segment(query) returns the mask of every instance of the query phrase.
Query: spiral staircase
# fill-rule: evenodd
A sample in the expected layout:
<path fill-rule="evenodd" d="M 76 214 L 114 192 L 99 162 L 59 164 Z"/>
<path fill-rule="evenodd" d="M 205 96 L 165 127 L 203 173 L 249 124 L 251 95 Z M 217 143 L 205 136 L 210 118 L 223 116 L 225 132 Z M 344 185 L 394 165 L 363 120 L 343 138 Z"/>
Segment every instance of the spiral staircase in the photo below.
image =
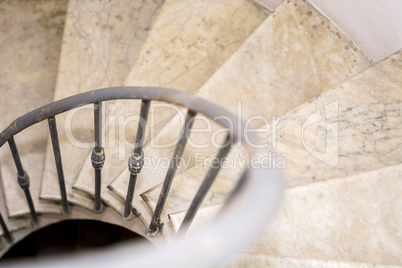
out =
<path fill-rule="evenodd" d="M 142 249 L 135 246 L 88 254 L 80 258 L 61 257 L 36 263 L 37 267 L 70 265 L 103 266 L 150 266 L 295 267 L 382 267 L 402 265 L 402 51 L 397 52 L 376 63 L 370 62 L 359 48 L 314 7 L 302 0 L 285 0 L 272 12 L 256 2 L 243 0 L 191 1 L 178 0 L 118 1 L 41 0 L 37 1 L 1 1 L 0 6 L 1 108 L 0 137 L 1 175 L 0 208 L 2 229 L 1 254 L 27 235 L 47 225 L 67 219 L 91 219 L 119 225 L 143 236 L 162 250 L 141 259 Z M 285 190 L 280 205 L 281 179 L 283 177 Z M 6 265 L 36 265 L 19 262 Z M 255 168 L 253 160 L 263 160 Z"/>

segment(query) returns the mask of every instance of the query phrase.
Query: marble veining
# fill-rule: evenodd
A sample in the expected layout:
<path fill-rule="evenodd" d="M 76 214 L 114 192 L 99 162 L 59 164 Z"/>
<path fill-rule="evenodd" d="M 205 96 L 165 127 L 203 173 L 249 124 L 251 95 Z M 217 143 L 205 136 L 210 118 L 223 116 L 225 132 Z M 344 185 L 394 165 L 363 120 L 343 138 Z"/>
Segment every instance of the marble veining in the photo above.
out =
<path fill-rule="evenodd" d="M 285 191 L 284 199 L 279 211 L 273 220 L 269 222 L 257 241 L 253 242 L 245 251 L 254 254 L 260 254 L 274 257 L 279 256 L 349 262 L 362 262 L 375 264 L 402 265 L 402 234 L 399 229 L 402 224 L 402 198 L 402 165 L 397 165 L 375 170 L 292 188 Z M 210 221 L 218 213 L 220 205 L 202 207 L 197 213 L 194 223 L 194 228 L 190 227 L 190 232 Z M 168 230 L 177 232 L 186 211 L 169 214 L 173 228 Z"/>
<path fill-rule="evenodd" d="M 284 170 L 287 187 L 293 187 L 385 167 L 400 164 L 402 159 L 401 148 L 402 144 L 401 121 L 401 108 L 402 92 L 400 88 L 402 81 L 401 71 L 402 53 L 398 52 L 345 82 L 313 99 L 281 117 L 276 125 L 276 137 L 272 136 L 273 131 L 265 133 L 265 139 L 270 148 L 275 149 L 277 153 L 273 154 L 271 164 Z M 166 203 L 167 213 L 185 210 L 189 205 L 196 192 L 195 189 L 201 185 L 201 178 L 205 176 L 207 169 L 201 165 L 197 165 L 176 176 L 175 181 L 170 190 L 171 194 Z M 230 165 L 222 168 L 216 180 L 205 199 L 202 205 L 213 205 L 223 201 L 240 176 L 242 169 L 237 165 L 236 157 L 245 155 L 235 145 L 228 157 Z M 154 207 L 162 185 L 158 185 L 143 193 L 150 207 Z M 312 114 L 314 121 L 318 113 L 318 123 L 308 124 Z M 269 125 L 261 128 L 269 129 Z"/>
<path fill-rule="evenodd" d="M 55 86 L 60 49 L 67 5 L 67 1 L 0 1 L 0 8 L 0 87 L 1 91 L 0 106 L 0 131 L 6 128 L 12 121 L 34 109 L 51 102 Z M 47 121 L 33 126 L 16 135 L 15 139 L 22 163 L 30 178 L 30 190 L 36 211 L 40 213 L 60 213 L 60 205 L 45 201 L 39 200 L 39 195 L 45 148 L 48 131 Z M 11 230 L 15 230 L 21 227 L 29 227 L 21 220 L 7 219 L 7 215 L 10 217 L 23 216 L 30 213 L 24 193 L 17 182 L 17 171 L 7 142 L 0 150 L 1 162 L 2 191 L 7 210 L 1 209 L 2 214 Z M 29 219 L 24 221 L 29 223 Z"/>
<path fill-rule="evenodd" d="M 162 0 L 142 1 L 132 1 L 126 0 L 110 1 L 100 4 L 99 2 L 71 0 L 68 7 L 67 18 L 64 33 L 54 100 L 56 100 L 80 93 L 100 88 L 122 85 L 126 76 L 129 72 L 131 66 L 136 58 L 147 35 L 150 27 L 162 3 Z M 84 108 L 65 113 L 56 117 L 64 171 L 65 182 L 69 201 L 92 210 L 93 202 L 89 196 L 73 189 L 71 187 L 93 145 L 93 106 L 85 106 Z M 60 193 L 50 138 L 47 143 L 46 157 L 41 189 L 41 199 L 60 200 Z M 93 176 L 89 179 L 93 184 Z"/>
<path fill-rule="evenodd" d="M 369 66 L 368 62 L 364 55 L 317 11 L 303 1 L 286 1 L 254 31 L 235 54 L 212 76 L 198 92 L 198 96 L 216 103 L 234 113 L 241 109 L 239 116 L 246 120 L 253 117 L 258 116 L 270 121 L 272 117 L 278 117 L 325 91 L 333 87 Z M 189 136 L 194 144 L 209 144 L 207 148 L 196 148 L 188 144 L 184 153 L 185 161 L 189 161 L 189 167 L 194 166 L 196 152 L 206 158 L 216 153 L 217 149 L 211 145 L 211 135 L 206 133 L 193 133 Z M 137 182 L 137 189 L 145 191 L 162 182 L 168 169 L 161 166 L 151 165 L 150 169 L 142 169 Z M 157 144 L 164 144 L 168 141 L 174 141 L 180 130 L 180 119 L 178 115 L 152 140 Z M 110 185 L 118 195 L 124 198 L 129 176 L 126 169 Z M 161 149 L 149 146 L 144 149 L 146 155 L 151 158 L 157 159 L 162 156 L 167 156 L 173 151 L 174 146 Z M 172 192 L 179 193 L 181 188 L 190 188 L 180 183 L 190 180 L 183 175 L 183 180 L 172 185 Z M 201 120 L 195 121 L 193 129 L 205 129 L 205 121 Z M 256 120 L 251 125 L 254 129 L 264 126 L 264 121 Z M 219 130 L 217 124 L 211 123 L 211 133 Z M 167 201 L 166 209 L 171 212 L 176 211 Z M 223 139 L 222 133 L 218 138 L 217 144 L 221 144 Z M 182 199 L 178 196 L 171 196 L 170 200 Z M 206 174 L 205 168 L 200 174 Z M 197 176 L 189 175 L 198 180 Z"/>
<path fill-rule="evenodd" d="M 137 59 L 125 81 L 125 85 L 140 86 L 158 86 L 172 88 L 191 93 L 195 93 L 222 64 L 239 48 L 242 43 L 259 24 L 268 16 L 269 12 L 250 1 L 241 0 L 227 1 L 188 1 L 168 0 L 163 5 L 154 23 Z M 127 168 L 127 157 L 132 148 L 137 126 L 135 122 L 122 126 L 115 126 L 116 139 L 105 139 L 116 146 L 105 146 L 106 162 L 102 172 L 103 183 L 109 184 L 121 170 Z M 149 121 L 152 117 L 152 129 L 148 128 L 149 132 L 146 137 L 158 135 L 159 131 L 173 115 L 171 106 L 159 107 L 160 102 L 153 102 L 150 109 Z M 115 110 L 106 110 L 108 118 L 125 115 L 125 119 L 138 118 L 140 101 L 116 101 L 114 104 Z M 75 188 L 93 195 L 93 183 L 87 178 L 92 178 L 94 173 L 91 164 L 89 154 L 74 185 Z M 105 188 L 102 194 L 106 202 L 112 201 L 110 194 Z M 126 134 L 131 143 L 124 142 L 121 133 Z M 123 191 L 127 191 L 126 184 Z M 176 129 L 180 130 L 180 126 Z"/>
<path fill-rule="evenodd" d="M 402 81 L 402 52 L 398 52 L 342 84 L 293 110 L 278 122 L 275 149 L 286 162 L 286 182 L 288 187 L 292 187 L 360 172 L 400 164 L 402 160 L 402 93 L 401 89 Z M 272 141 L 272 135 L 268 138 Z"/>
<path fill-rule="evenodd" d="M 402 234 L 399 229 L 402 224 L 402 198 L 402 165 L 397 165 L 336 179 L 311 184 L 287 190 L 280 211 L 277 216 L 267 228 L 261 239 L 248 250 L 254 252 L 286 256 L 335 260 L 364 262 L 378 264 L 402 265 Z"/>

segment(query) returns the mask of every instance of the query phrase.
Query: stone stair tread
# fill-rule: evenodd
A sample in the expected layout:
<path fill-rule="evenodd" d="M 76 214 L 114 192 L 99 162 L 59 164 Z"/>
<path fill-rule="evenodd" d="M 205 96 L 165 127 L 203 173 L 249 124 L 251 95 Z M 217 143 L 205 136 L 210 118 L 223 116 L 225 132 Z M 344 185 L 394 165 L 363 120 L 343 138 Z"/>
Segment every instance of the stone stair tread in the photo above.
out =
<path fill-rule="evenodd" d="M 123 0 L 115 2 L 101 2 L 70 0 L 68 8 L 66 21 L 54 100 L 58 100 L 73 95 L 100 88 L 122 85 L 125 77 L 129 72 L 130 68 L 138 54 L 156 14 L 162 4 L 162 0 L 148 1 L 135 1 Z M 71 187 L 90 149 L 93 138 L 93 106 L 89 105 L 78 111 L 75 110 L 56 116 L 62 158 L 63 162 L 65 181 L 69 202 L 88 208 L 94 207 L 91 198 L 79 191 L 75 191 Z M 50 139 L 48 139 L 47 144 L 45 165 L 42 179 L 41 194 L 41 199 L 60 200 L 60 195 L 57 172 L 55 167 L 53 151 Z M 78 139 L 70 141 L 71 137 L 67 136 L 66 129 L 71 129 L 72 134 Z M 71 118 L 73 119 L 71 125 L 66 126 Z M 86 146 L 82 146 L 77 142 L 84 142 Z"/>
<path fill-rule="evenodd" d="M 158 15 L 142 48 L 140 53 L 125 82 L 125 86 L 156 86 L 173 88 L 191 93 L 195 93 L 220 66 L 232 55 L 255 28 L 271 13 L 250 1 L 239 0 L 229 1 L 220 0 L 216 1 L 185 1 L 171 0 L 165 2 Z M 131 149 L 124 144 L 125 148 L 105 146 L 106 163 L 102 170 L 102 184 L 108 185 L 122 169 L 127 167 L 127 157 Z M 93 181 L 94 173 L 89 153 L 73 187 L 93 195 Z M 107 117 L 130 114 L 130 117 L 139 114 L 140 100 L 135 101 L 118 101 L 114 103 L 116 109 L 112 111 L 107 109 Z M 156 123 L 154 120 L 155 133 L 173 116 L 167 107 L 157 109 Z M 131 129 L 117 129 L 115 133 L 136 133 L 136 125 Z M 151 105 L 149 118 L 152 118 L 154 114 L 153 110 L 155 106 Z M 117 139 L 115 145 L 120 144 Z M 125 160 L 120 160 L 122 155 Z"/>
<path fill-rule="evenodd" d="M 208 81 L 198 92 L 198 96 L 218 104 L 235 114 L 238 108 L 237 102 L 242 100 L 241 115 L 245 120 L 255 115 L 270 119 L 274 116 L 278 117 L 334 86 L 369 66 L 369 62 L 359 50 L 346 38 L 325 18 L 311 6 L 302 1 L 285 1 L 253 32 L 240 48 Z M 137 179 L 136 192 L 141 193 L 162 182 L 167 169 L 152 167 L 143 168 Z M 175 116 L 153 140 L 157 145 L 166 140 L 174 141 L 180 129 L 180 116 Z M 126 167 L 113 181 L 109 186 L 124 200 L 128 183 L 129 173 Z M 184 158 L 194 161 L 195 152 L 204 154 L 205 159 L 216 152 L 216 148 L 195 149 L 187 145 L 184 154 Z M 146 157 L 153 158 L 169 155 L 173 150 L 174 146 L 162 149 L 152 148 L 148 145 L 144 150 Z M 189 136 L 199 144 L 210 143 L 210 137 L 204 133 L 193 133 Z M 193 129 L 204 128 L 202 120 L 194 123 Z M 132 204 L 142 201 L 137 193 Z M 264 124 L 260 121 L 251 126 L 257 128 Z M 217 130 L 212 123 L 212 131 Z"/>
<path fill-rule="evenodd" d="M 204 206 L 200 208 L 197 212 L 193 222 L 189 228 L 187 233 L 191 233 L 197 230 L 213 220 L 217 215 L 222 207 L 222 202 L 217 204 Z M 187 210 L 175 212 L 167 214 L 170 223 L 166 226 L 170 227 L 169 229 L 165 228 L 163 229 L 164 233 L 164 236 L 172 236 L 177 233 L 185 217 Z"/>
<path fill-rule="evenodd" d="M 105 188 L 101 188 L 101 194 L 102 202 L 109 207 L 110 207 L 116 212 L 120 215 L 123 216 L 124 208 L 124 203 L 122 199 L 111 193 L 109 189 Z M 94 185 L 88 185 L 90 187 L 86 188 L 85 187 L 86 185 L 82 185 L 83 187 L 80 185 L 76 186 L 72 186 L 74 190 L 83 192 L 85 195 L 89 195 L 94 196 Z M 91 203 L 93 207 L 93 200 Z"/>
<path fill-rule="evenodd" d="M 285 256 L 278 257 L 262 254 L 236 253 L 233 256 L 233 261 L 229 261 L 221 266 L 222 267 L 240 268 L 241 267 L 270 267 L 274 268 L 279 267 L 306 268 L 306 267 L 317 268 L 382 268 L 401 267 L 399 266 L 387 265 L 367 263 L 361 262 L 348 262 L 332 260 L 328 260 L 287 257 Z"/>
<path fill-rule="evenodd" d="M 269 253 L 275 251 L 278 255 L 336 259 L 346 261 L 352 261 L 398 265 L 402 265 L 402 237 L 398 227 L 402 226 L 401 204 L 402 184 L 402 166 L 398 165 L 353 175 L 347 177 L 320 182 L 287 190 L 282 208 L 277 218 L 267 230 L 266 234 L 254 247 L 253 251 Z"/>
<path fill-rule="evenodd" d="M 277 215 L 260 235 L 258 241 L 254 242 L 245 252 L 278 256 L 286 256 L 303 258 L 326 259 L 350 262 L 361 262 L 394 265 L 402 265 L 402 236 L 399 230 L 402 225 L 402 198 L 402 165 L 396 165 L 374 170 L 287 189 L 280 209 Z M 221 207 L 216 205 L 199 209 L 193 223 L 196 226 L 201 226 L 212 219 Z M 168 215 L 176 233 L 185 215 L 185 212 L 178 212 Z M 189 233 L 196 228 L 190 228 Z"/>
<path fill-rule="evenodd" d="M 400 89 L 402 84 L 402 51 L 399 51 L 354 77 L 293 110 L 277 123 L 276 149 L 279 156 L 286 160 L 286 182 L 288 187 L 293 187 L 321 180 L 350 175 L 355 173 L 382 168 L 387 166 L 401 164 L 402 158 L 401 143 L 402 145 L 401 118 L 402 93 Z M 326 110 L 322 115 L 326 117 L 327 125 L 335 123 L 338 128 L 337 135 L 327 134 L 328 142 L 320 129 L 326 129 L 325 124 L 319 123 L 306 129 L 302 135 L 303 124 L 314 114 L 321 113 L 319 109 Z M 310 154 L 306 148 L 308 146 L 314 150 L 329 152 L 327 156 Z M 302 138 L 304 138 L 305 147 L 302 143 Z M 325 149 L 325 141 L 328 145 Z"/>
<path fill-rule="evenodd" d="M 183 211 L 187 211 L 201 184 L 206 175 L 207 170 L 203 168 L 201 172 L 194 167 L 192 167 L 181 174 L 177 174 L 170 190 L 168 199 L 167 200 L 162 214 L 162 218 L 169 214 Z M 209 206 L 223 203 L 231 189 L 233 189 L 238 178 L 230 178 L 219 176 L 218 181 L 211 186 L 209 193 L 201 204 L 201 207 Z M 162 188 L 162 183 L 157 185 L 141 194 L 142 199 L 147 203 L 148 208 L 152 211 L 154 211 Z"/>
<path fill-rule="evenodd" d="M 286 114 L 277 124 L 275 149 L 279 154 L 271 156 L 278 163 L 270 162 L 276 165 L 283 159 L 285 176 L 287 187 L 293 187 L 320 181 L 385 167 L 389 165 L 396 165 L 402 163 L 402 152 L 398 149 L 401 145 L 402 139 L 400 113 L 402 94 L 400 87 L 402 80 L 401 70 L 402 52 L 398 52 L 339 85 L 333 89 L 326 92 Z M 302 125 L 315 110 L 322 108 L 334 101 L 339 101 L 339 109 L 337 117 L 332 123 L 337 122 L 339 130 L 339 166 L 333 167 L 310 155 L 307 150 L 303 147 L 301 133 Z M 207 171 L 207 167 L 198 165 L 176 176 L 165 205 L 166 213 L 173 213 L 188 208 Z M 245 155 L 234 146 L 228 157 L 230 165 L 221 169 L 216 180 L 205 198 L 203 205 L 211 205 L 216 204 L 224 200 L 243 170 L 232 165 L 236 163 L 236 155 Z M 162 186 L 158 185 L 142 194 L 149 206 L 153 211 Z M 304 136 L 306 144 L 311 143 L 320 139 L 325 141 L 326 136 L 316 136 L 322 126 L 317 124 L 310 132 L 306 132 Z M 264 139 L 272 145 L 272 137 L 269 133 Z M 385 128 L 380 126 L 386 124 Z"/>
<path fill-rule="evenodd" d="M 17 231 L 23 229 L 30 228 L 31 226 L 31 219 L 29 218 L 22 218 L 24 217 L 16 218 L 8 218 L 7 207 L 5 202 L 5 198 L 3 193 L 3 189 L 4 188 L 0 187 L 0 211 L 4 221 L 7 226 L 7 227 L 10 232 Z M 0 226 L 0 236 L 3 236 L 4 233 L 2 228 Z M 1 181 L 0 179 L 0 184 L 2 184 Z M 0 246 L 0 251 L 1 249 L 1 244 Z"/>
<path fill-rule="evenodd" d="M 2 96 L 0 100 L 0 132 L 4 129 L 14 120 L 18 117 L 52 101 L 57 72 L 57 67 L 62 37 L 67 1 L 1 1 L 0 6 L 1 17 L 0 30 L 0 62 L 2 66 L 0 74 L 0 86 L 2 90 Z M 52 202 L 39 201 L 39 194 L 48 128 L 47 123 L 43 122 L 33 126 L 22 133 L 16 135 L 15 139 L 24 168 L 30 177 L 30 190 L 36 210 L 41 213 L 60 213 L 60 205 L 56 205 Z M 0 149 L 3 192 L 7 208 L 8 216 L 13 217 L 29 214 L 29 210 L 24 193 L 17 182 L 17 172 L 7 143 Z M 7 219 L 7 212 L 2 216 Z"/>
<path fill-rule="evenodd" d="M 40 181 L 42 172 L 44 157 L 44 149 L 47 135 L 46 131 L 48 128 L 47 122 L 42 122 L 33 126 L 16 135 L 14 138 L 19 150 L 21 161 L 30 178 L 30 191 L 36 212 L 39 213 L 56 214 L 60 214 L 61 210 L 60 204 L 46 200 L 39 200 L 40 190 Z M 30 211 L 28 205 L 24 192 L 17 183 L 17 170 L 7 143 L 1 150 L 2 164 L 2 173 L 3 183 L 2 183 L 9 217 L 15 217 L 29 215 Z"/>

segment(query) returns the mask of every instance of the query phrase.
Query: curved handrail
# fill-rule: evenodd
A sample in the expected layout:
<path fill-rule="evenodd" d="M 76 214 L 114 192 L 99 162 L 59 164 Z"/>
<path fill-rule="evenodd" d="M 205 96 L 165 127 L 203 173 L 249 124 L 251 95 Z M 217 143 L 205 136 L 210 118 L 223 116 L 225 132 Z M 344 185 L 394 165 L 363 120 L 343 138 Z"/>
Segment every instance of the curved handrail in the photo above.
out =
<path fill-rule="evenodd" d="M 241 187 L 236 188 L 236 193 L 232 195 L 214 221 L 206 227 L 183 238 L 172 247 L 156 252 L 146 252 L 138 245 L 127 245 L 117 252 L 113 251 L 113 260 L 104 252 L 100 252 L 84 255 L 78 258 L 60 257 L 37 262 L 38 268 L 47 265 L 51 267 L 65 267 L 78 264 L 88 266 L 105 267 L 127 265 L 128 260 L 134 261 L 138 267 L 158 267 L 162 265 L 166 267 L 193 266 L 205 266 L 216 265 L 230 253 L 249 242 L 259 231 L 265 223 L 273 214 L 278 205 L 283 187 L 280 171 L 274 168 L 265 168 L 261 166 L 250 168 L 241 183 Z M 115 87 L 96 90 L 63 99 L 41 107 L 16 119 L 0 135 L 0 147 L 17 133 L 32 125 L 66 111 L 88 104 L 120 99 L 140 99 L 148 101 L 163 101 L 186 107 L 191 111 L 202 113 L 212 119 L 217 116 L 225 116 L 231 120 L 231 126 L 226 119 L 218 123 L 230 130 L 230 135 L 237 140 L 242 141 L 244 149 L 253 156 L 266 155 L 269 151 L 262 149 L 254 149 L 248 146 L 244 136 L 240 130 L 245 128 L 245 123 L 238 121 L 234 115 L 217 105 L 190 94 L 170 89 L 155 87 Z M 256 141 L 261 140 L 256 133 L 247 133 L 251 139 Z M 31 267 L 36 263 L 30 262 Z"/>
<path fill-rule="evenodd" d="M 111 87 L 90 91 L 62 99 L 43 106 L 32 111 L 16 119 L 4 130 L 0 134 L 0 147 L 4 145 L 11 137 L 28 127 L 59 114 L 81 106 L 104 101 L 124 99 L 135 99 L 163 101 L 186 107 L 193 111 L 202 113 L 211 118 L 218 114 L 227 116 L 231 119 L 235 119 L 236 117 L 222 108 L 212 103 L 190 94 L 171 89 L 159 87 Z M 229 127 L 229 124 L 222 123 L 222 126 Z M 236 130 L 232 133 L 236 138 Z M 204 110 L 203 107 L 208 107 L 208 110 Z"/>

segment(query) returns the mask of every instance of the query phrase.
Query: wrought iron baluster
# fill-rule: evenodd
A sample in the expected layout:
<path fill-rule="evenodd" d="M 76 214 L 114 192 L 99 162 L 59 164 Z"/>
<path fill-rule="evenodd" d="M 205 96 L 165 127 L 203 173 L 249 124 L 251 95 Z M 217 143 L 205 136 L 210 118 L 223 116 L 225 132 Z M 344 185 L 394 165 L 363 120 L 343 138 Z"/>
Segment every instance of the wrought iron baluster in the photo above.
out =
<path fill-rule="evenodd" d="M 178 235 L 180 236 L 184 235 L 187 231 L 194 218 L 197 211 L 202 202 L 215 179 L 221 167 L 222 160 L 226 157 L 229 152 L 231 148 L 230 143 L 230 136 L 229 133 L 226 137 L 223 147 L 219 151 L 216 157 L 217 163 L 219 165 L 214 165 L 212 164 L 208 171 L 208 172 L 191 204 L 189 209 L 186 214 L 184 219 L 178 231 Z"/>
<path fill-rule="evenodd" d="M 128 220 L 135 218 L 135 213 L 130 217 L 129 215 L 132 208 L 132 201 L 136 182 L 137 176 L 141 170 L 144 162 L 144 153 L 142 149 L 145 137 L 146 127 L 150 104 L 150 101 L 142 100 L 140 114 L 140 118 L 137 130 L 136 140 L 135 147 L 130 154 L 128 166 L 130 172 L 130 176 L 128 188 L 126 198 L 125 207 L 123 217 L 123 219 Z"/>
<path fill-rule="evenodd" d="M 105 156 L 104 149 L 102 146 L 102 102 L 95 102 L 94 105 L 94 125 L 95 145 L 92 151 L 91 159 L 95 172 L 95 196 L 94 209 L 94 213 L 98 214 L 103 212 L 105 208 L 101 202 L 101 170 L 104 164 L 105 160 Z"/>
<path fill-rule="evenodd" d="M 30 179 L 27 173 L 23 168 L 18 151 L 17 147 L 14 140 L 14 139 L 13 135 L 8 141 L 9 146 L 14 160 L 15 165 L 17 169 L 18 174 L 17 172 L 18 183 L 22 190 L 24 191 L 30 211 L 32 219 L 32 224 L 37 225 L 38 224 L 38 220 L 37 216 L 29 189 Z"/>
<path fill-rule="evenodd" d="M 62 203 L 62 215 L 66 215 L 70 214 L 71 211 L 69 207 L 67 197 L 65 184 L 63 168 L 62 163 L 61 152 L 59 143 L 57 127 L 55 117 L 49 117 L 48 120 L 49 127 L 54 155 L 57 170 L 60 190 L 61 197 Z"/>
<path fill-rule="evenodd" d="M 192 111 L 188 111 L 178 144 L 176 145 L 165 179 L 157 203 L 149 228 L 146 230 L 146 234 L 152 237 L 156 235 L 161 228 L 160 217 L 162 210 L 164 206 L 174 178 L 177 168 L 179 164 L 189 136 L 194 120 L 196 113 Z"/>
<path fill-rule="evenodd" d="M 11 243 L 13 240 L 9 231 L 6 225 L 1 213 L 0 214 L 0 224 L 3 230 L 3 235 L 7 242 Z"/>

